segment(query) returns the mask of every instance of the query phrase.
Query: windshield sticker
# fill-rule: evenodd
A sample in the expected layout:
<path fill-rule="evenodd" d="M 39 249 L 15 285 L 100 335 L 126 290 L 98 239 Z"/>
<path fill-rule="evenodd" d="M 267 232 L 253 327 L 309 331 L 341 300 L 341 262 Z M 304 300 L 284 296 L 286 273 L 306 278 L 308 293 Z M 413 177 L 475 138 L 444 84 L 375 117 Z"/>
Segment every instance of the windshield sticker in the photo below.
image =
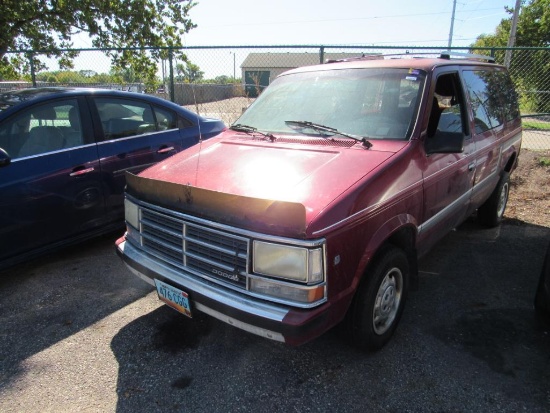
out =
<path fill-rule="evenodd" d="M 414 75 L 418 75 L 420 74 L 420 70 L 416 69 L 414 69 L 410 68 L 408 73 Z"/>
<path fill-rule="evenodd" d="M 404 79 L 411 81 L 417 81 L 418 79 L 417 77 L 413 76 L 406 76 L 406 78 Z"/>

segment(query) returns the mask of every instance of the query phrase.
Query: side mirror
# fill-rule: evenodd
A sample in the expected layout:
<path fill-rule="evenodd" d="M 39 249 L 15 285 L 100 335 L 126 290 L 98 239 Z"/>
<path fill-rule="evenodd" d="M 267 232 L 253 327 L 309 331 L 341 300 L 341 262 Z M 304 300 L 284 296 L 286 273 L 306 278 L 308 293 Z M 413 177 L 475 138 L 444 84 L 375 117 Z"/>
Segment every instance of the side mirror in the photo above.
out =
<path fill-rule="evenodd" d="M 427 154 L 440 153 L 462 153 L 464 149 L 464 134 L 460 132 L 448 132 L 436 131 L 433 137 L 426 137 L 426 146 L 425 146 Z"/>
<path fill-rule="evenodd" d="M 11 158 L 8 154 L 4 149 L 0 148 L 0 167 L 3 167 L 9 165 L 11 162 Z"/>

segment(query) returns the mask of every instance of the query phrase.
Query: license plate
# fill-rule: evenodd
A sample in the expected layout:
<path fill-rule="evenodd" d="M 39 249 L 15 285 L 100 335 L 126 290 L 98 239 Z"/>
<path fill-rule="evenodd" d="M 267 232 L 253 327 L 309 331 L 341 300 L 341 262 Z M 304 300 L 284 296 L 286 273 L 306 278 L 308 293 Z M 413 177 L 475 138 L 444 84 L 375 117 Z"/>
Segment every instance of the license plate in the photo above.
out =
<path fill-rule="evenodd" d="M 191 312 L 191 308 L 189 299 L 187 293 L 169 285 L 159 280 L 155 279 L 155 283 L 159 299 L 169 306 L 173 308 L 179 312 L 189 317 L 192 317 Z"/>

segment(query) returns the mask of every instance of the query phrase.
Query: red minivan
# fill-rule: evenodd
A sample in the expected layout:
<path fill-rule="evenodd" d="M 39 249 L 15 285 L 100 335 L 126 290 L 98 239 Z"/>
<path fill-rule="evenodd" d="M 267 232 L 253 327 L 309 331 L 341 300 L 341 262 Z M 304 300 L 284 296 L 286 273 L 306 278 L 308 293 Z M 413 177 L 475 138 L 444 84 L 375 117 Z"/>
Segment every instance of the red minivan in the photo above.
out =
<path fill-rule="evenodd" d="M 125 207 L 127 231 L 117 242 L 117 252 L 134 274 L 155 286 L 161 300 L 188 316 L 201 311 L 251 333 L 294 345 L 309 341 L 344 321 L 353 344 L 374 351 L 388 342 L 397 326 L 411 285 L 417 278 L 417 259 L 447 233 L 476 211 L 479 222 L 492 227 L 501 222 L 509 191 L 509 176 L 517 164 L 522 133 L 516 93 L 505 68 L 480 55 L 455 57 L 449 53 L 435 58 L 361 58 L 290 70 L 276 78 L 230 129 L 136 175 L 128 174 Z"/>

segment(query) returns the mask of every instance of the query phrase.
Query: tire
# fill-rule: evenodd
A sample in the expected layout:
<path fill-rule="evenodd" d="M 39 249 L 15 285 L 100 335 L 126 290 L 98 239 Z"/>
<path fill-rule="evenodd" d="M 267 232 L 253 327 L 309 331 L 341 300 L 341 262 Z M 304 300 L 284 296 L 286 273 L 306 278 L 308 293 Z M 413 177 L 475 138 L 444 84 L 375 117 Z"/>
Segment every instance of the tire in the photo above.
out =
<path fill-rule="evenodd" d="M 535 309 L 537 313 L 545 322 L 550 324 L 550 244 L 549 244 L 540 276 L 534 302 Z"/>
<path fill-rule="evenodd" d="M 371 268 L 365 275 L 359 286 L 347 315 L 348 334 L 352 345 L 368 351 L 375 351 L 381 349 L 391 338 L 400 320 L 408 292 L 410 267 L 405 252 L 393 246 L 388 246 L 381 252 Z"/>
<path fill-rule="evenodd" d="M 510 183 L 509 173 L 504 172 L 496 187 L 491 195 L 483 205 L 479 207 L 477 215 L 478 219 L 481 224 L 488 227 L 497 227 L 502 221 L 508 199 Z"/>

